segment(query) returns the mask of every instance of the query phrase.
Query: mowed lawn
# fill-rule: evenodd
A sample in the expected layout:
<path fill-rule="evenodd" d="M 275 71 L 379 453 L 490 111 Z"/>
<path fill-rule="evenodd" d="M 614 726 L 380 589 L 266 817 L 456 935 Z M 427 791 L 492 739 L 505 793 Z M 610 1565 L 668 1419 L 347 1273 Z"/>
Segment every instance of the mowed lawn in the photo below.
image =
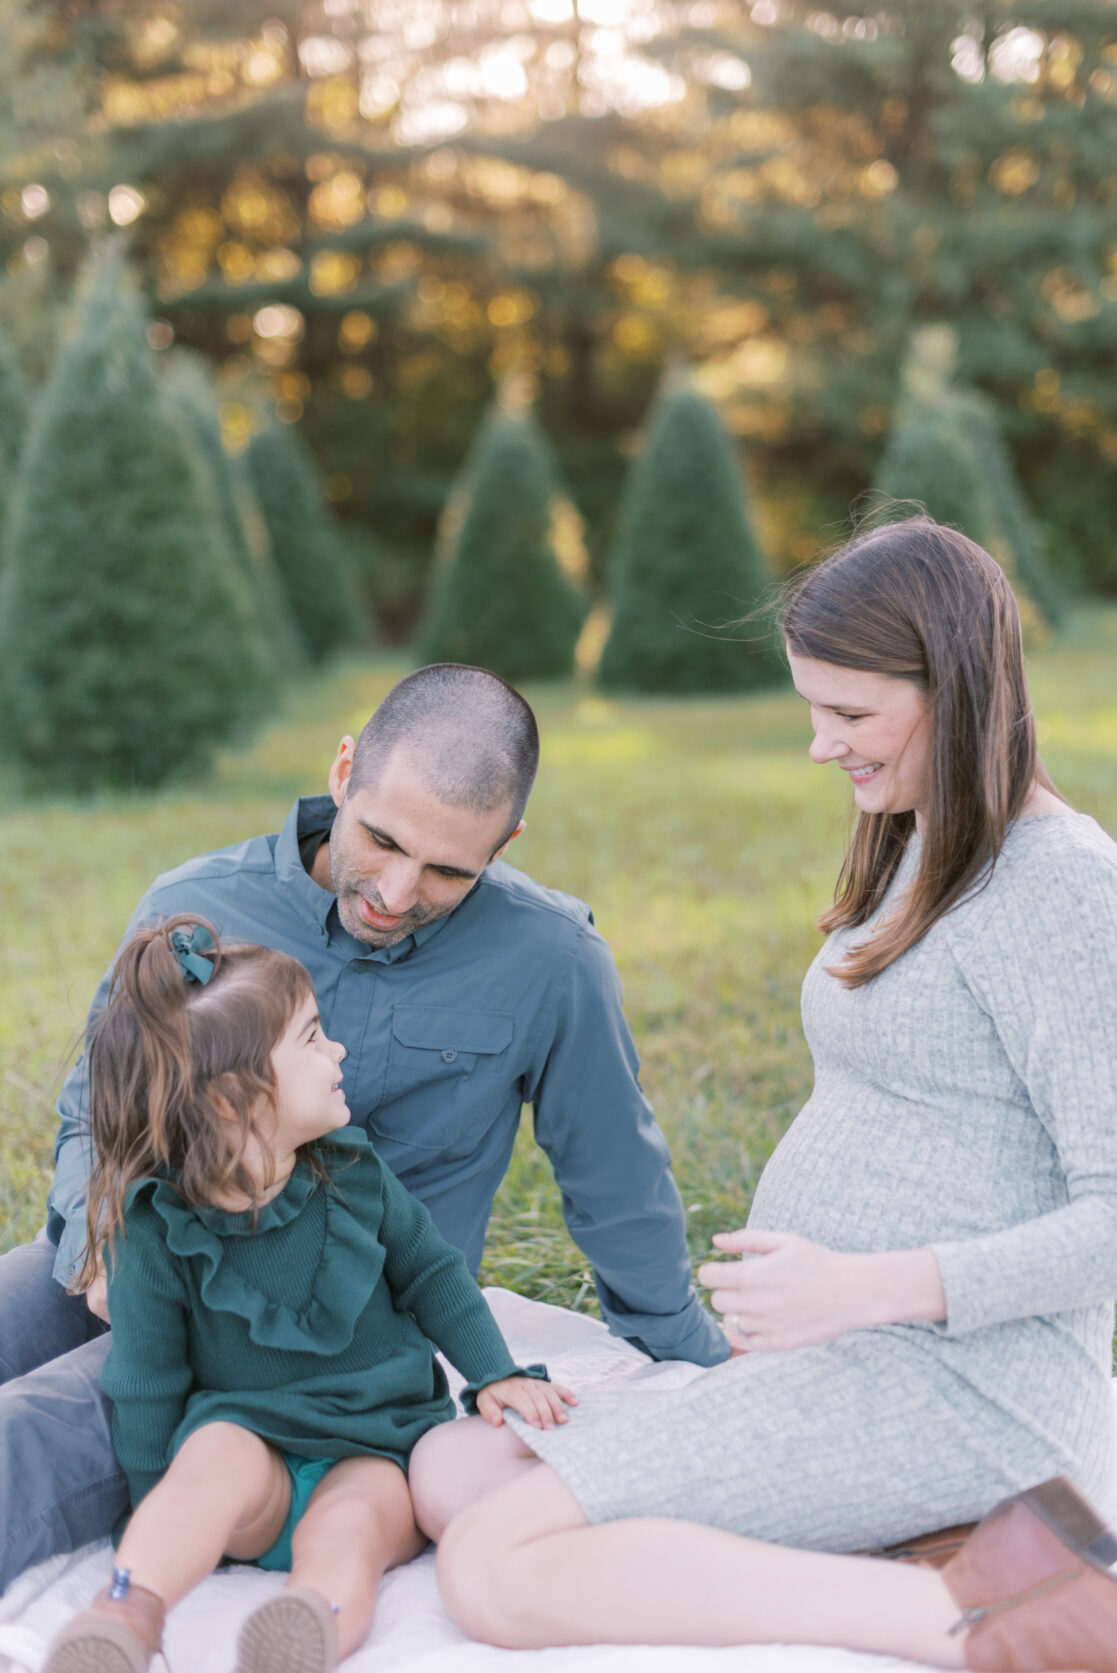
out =
<path fill-rule="evenodd" d="M 809 1090 L 812 1070 L 797 1018 L 800 980 L 820 942 L 813 922 L 829 898 L 849 824 L 847 781 L 838 771 L 809 765 L 806 709 L 789 689 L 754 699 L 710 702 L 612 701 L 571 685 L 527 690 L 540 715 L 544 760 L 525 831 L 508 856 L 532 875 L 588 900 L 618 959 L 630 1021 L 644 1059 L 643 1081 L 672 1147 L 697 1261 L 706 1255 L 712 1231 L 741 1224 L 764 1161 Z M 290 692 L 284 712 L 251 746 L 223 755 L 209 781 L 152 797 L 118 796 L 93 803 L 0 801 L 0 1251 L 31 1236 L 41 1221 L 50 1174 L 56 1080 L 82 1027 L 86 1006 L 135 902 L 152 876 L 198 852 L 278 827 L 295 795 L 320 790 L 339 735 L 356 731 L 405 664 L 384 659 L 346 664 Z M 1082 609 L 1054 645 L 1031 660 L 1043 755 L 1066 796 L 1117 835 L 1117 605 Z M 590 1310 L 595 1304 L 586 1263 L 563 1229 L 557 1191 L 525 1124 L 514 1162 L 494 1209 L 484 1280 Z"/>

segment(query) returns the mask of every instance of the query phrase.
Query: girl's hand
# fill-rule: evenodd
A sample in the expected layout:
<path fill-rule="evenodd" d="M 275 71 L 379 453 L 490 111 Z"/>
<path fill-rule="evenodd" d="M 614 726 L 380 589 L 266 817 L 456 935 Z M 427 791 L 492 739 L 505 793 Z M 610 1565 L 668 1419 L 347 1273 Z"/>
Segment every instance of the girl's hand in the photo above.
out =
<path fill-rule="evenodd" d="M 745 1351 L 784 1351 L 825 1342 L 853 1330 L 891 1323 L 946 1318 L 946 1300 L 936 1257 L 931 1249 L 863 1254 L 840 1253 L 792 1234 L 743 1230 L 716 1235 L 713 1241 L 722 1252 L 760 1257 L 732 1262 L 708 1262 L 698 1270 L 699 1281 L 711 1289 L 711 1306 L 725 1316 L 730 1343 Z"/>
<path fill-rule="evenodd" d="M 504 1424 L 503 1407 L 511 1407 L 533 1427 L 547 1429 L 567 1421 L 566 1405 L 577 1405 L 577 1396 L 561 1385 L 523 1377 L 510 1377 L 487 1384 L 476 1396 L 477 1413 L 495 1428 Z"/>

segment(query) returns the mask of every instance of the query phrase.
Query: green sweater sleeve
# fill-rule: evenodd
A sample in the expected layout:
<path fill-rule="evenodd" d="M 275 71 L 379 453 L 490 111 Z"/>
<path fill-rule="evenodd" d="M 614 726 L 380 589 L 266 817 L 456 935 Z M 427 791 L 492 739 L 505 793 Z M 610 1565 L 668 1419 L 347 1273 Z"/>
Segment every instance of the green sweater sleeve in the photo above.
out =
<path fill-rule="evenodd" d="M 128 1478 L 133 1509 L 156 1484 L 169 1466 L 171 1440 L 184 1414 L 193 1379 L 189 1364 L 186 1297 L 181 1279 L 160 1232 L 158 1218 L 143 1197 L 129 1205 L 124 1235 L 117 1235 L 108 1273 L 108 1302 L 111 1326 L 111 1347 L 102 1372 L 102 1385 L 113 1403 L 112 1432 L 117 1457 Z"/>
<path fill-rule="evenodd" d="M 547 1376 L 544 1367 L 517 1367 L 460 1251 L 441 1238 L 426 1209 L 380 1161 L 384 1210 L 380 1234 L 386 1253 L 384 1272 L 398 1307 L 410 1312 L 426 1335 L 465 1376 L 471 1393 L 496 1380 L 517 1375 Z"/>

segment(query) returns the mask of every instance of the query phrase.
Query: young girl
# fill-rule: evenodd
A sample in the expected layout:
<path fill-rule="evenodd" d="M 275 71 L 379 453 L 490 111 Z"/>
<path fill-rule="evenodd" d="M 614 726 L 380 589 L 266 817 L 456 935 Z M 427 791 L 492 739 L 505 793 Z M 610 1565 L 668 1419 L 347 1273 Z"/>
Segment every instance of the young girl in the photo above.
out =
<path fill-rule="evenodd" d="M 296 960 L 258 945 L 219 945 L 211 927 L 181 915 L 135 936 L 118 955 L 109 1004 L 90 1037 L 91 1129 L 96 1158 L 88 1199 L 89 1248 L 79 1287 L 95 1277 L 104 1243 L 113 1341 L 104 1372 L 118 1457 L 128 1477 L 134 1510 L 120 1541 L 112 1585 L 54 1639 L 43 1673 L 142 1673 L 160 1646 L 165 1612 L 226 1557 L 292 1573 L 286 1588 L 248 1618 L 238 1645 L 237 1673 L 327 1673 L 368 1635 L 380 1575 L 422 1550 L 404 1472 L 421 1434 L 455 1414 L 431 1341 L 467 1376 L 466 1404 L 497 1427 L 510 1405 L 531 1425 L 561 1423 L 570 1392 L 547 1383 L 544 1367 L 516 1368 L 460 1253 L 440 1238 L 424 1208 L 382 1166 L 361 1130 L 351 1130 L 342 1081 L 343 1048 L 324 1034 L 309 976 Z"/>

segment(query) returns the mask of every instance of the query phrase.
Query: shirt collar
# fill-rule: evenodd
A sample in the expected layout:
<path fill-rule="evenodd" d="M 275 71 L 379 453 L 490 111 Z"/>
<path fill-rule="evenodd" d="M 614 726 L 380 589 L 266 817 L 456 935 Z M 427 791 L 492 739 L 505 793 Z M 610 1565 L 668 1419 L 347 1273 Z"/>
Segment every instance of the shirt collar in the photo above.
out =
<path fill-rule="evenodd" d="M 334 893 L 320 887 L 305 870 L 300 853 L 299 842 L 315 832 L 327 836 L 338 811 L 330 794 L 299 798 L 295 801 L 278 835 L 275 853 L 276 880 L 301 918 L 313 927 L 320 939 L 338 947 L 352 949 L 351 957 L 390 964 L 407 957 L 437 934 L 473 895 L 480 886 L 484 872 L 459 905 L 446 916 L 424 926 L 389 948 L 372 948 L 350 936 L 339 921 Z"/>
<path fill-rule="evenodd" d="M 312 879 L 303 866 L 299 849 L 299 840 L 318 828 L 324 836 L 329 831 L 336 809 L 330 795 L 296 799 L 277 837 L 275 859 L 277 883 L 299 916 L 314 929 L 322 940 L 328 939 L 327 919 L 336 902 L 333 893 L 323 889 Z"/>

